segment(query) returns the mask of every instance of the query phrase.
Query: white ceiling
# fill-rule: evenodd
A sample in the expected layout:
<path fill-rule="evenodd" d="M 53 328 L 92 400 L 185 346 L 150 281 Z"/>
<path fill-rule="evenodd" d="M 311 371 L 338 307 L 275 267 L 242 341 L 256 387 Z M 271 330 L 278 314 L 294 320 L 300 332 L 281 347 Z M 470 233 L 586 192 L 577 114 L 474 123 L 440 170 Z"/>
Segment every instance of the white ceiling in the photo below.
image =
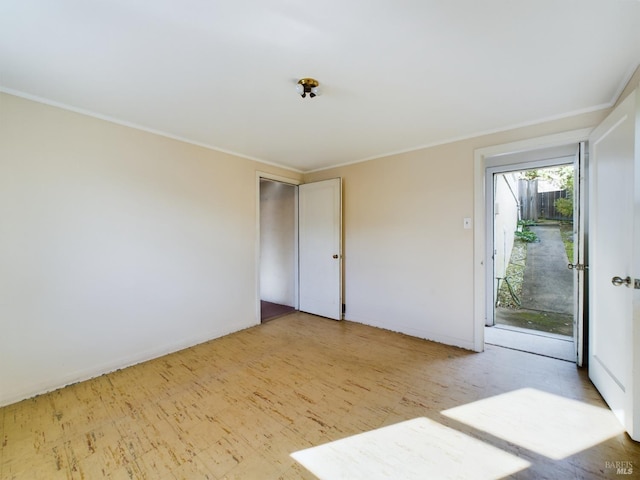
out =
<path fill-rule="evenodd" d="M 0 89 L 259 160 L 307 171 L 371 158 L 610 106 L 640 61 L 640 0 L 325 0 L 318 2 L 283 0 L 0 0 Z M 320 81 L 321 96 L 303 99 L 295 93 L 296 80 L 309 75 Z"/>

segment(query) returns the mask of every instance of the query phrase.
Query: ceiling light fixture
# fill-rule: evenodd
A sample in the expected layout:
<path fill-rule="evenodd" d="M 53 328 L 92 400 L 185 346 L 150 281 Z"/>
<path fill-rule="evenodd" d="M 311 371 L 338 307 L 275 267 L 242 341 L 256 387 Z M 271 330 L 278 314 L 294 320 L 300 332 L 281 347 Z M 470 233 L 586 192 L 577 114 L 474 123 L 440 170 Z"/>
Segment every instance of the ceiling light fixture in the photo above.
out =
<path fill-rule="evenodd" d="M 318 93 L 318 88 L 319 82 L 312 78 L 302 78 L 297 82 L 296 89 L 297 93 L 301 95 L 302 98 L 305 98 L 308 93 L 310 98 L 315 97 Z"/>

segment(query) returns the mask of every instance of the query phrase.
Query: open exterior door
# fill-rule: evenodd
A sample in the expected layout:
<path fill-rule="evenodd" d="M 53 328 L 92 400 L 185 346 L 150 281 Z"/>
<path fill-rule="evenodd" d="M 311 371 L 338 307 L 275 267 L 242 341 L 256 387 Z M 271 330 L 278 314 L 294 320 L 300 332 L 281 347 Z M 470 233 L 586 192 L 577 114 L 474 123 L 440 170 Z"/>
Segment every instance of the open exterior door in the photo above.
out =
<path fill-rule="evenodd" d="M 585 254 L 585 224 L 586 216 L 585 193 L 585 142 L 580 142 L 574 161 L 574 191 L 573 234 L 574 252 L 572 262 L 569 266 L 574 269 L 574 311 L 573 330 L 576 364 L 583 367 L 584 341 L 584 308 L 585 296 L 584 289 L 587 270 Z"/>
<path fill-rule="evenodd" d="M 342 320 L 342 232 L 341 179 L 337 178 L 323 181 L 300 185 L 299 190 L 299 310 L 337 320 Z"/>
<path fill-rule="evenodd" d="M 640 289 L 634 289 L 634 276 L 640 276 L 640 159 L 638 125 L 638 89 L 627 97 L 592 133 L 589 140 L 589 377 L 634 440 L 640 441 Z"/>

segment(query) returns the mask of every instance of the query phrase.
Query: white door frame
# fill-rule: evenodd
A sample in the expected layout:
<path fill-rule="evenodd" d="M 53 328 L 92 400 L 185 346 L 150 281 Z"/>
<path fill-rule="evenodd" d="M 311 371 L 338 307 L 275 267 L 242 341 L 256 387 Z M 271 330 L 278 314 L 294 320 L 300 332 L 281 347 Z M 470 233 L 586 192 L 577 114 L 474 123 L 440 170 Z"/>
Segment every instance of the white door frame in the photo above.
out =
<path fill-rule="evenodd" d="M 255 257 L 255 293 L 256 297 L 255 314 L 256 324 L 261 324 L 261 306 L 260 299 L 261 295 L 260 282 L 260 257 L 261 253 L 260 248 L 260 235 L 261 231 L 260 218 L 260 179 L 270 180 L 297 186 L 303 183 L 302 180 L 281 176 L 260 171 L 256 171 L 256 234 Z M 296 280 L 295 285 L 295 298 L 296 303 L 295 308 L 298 309 L 298 283 Z M 297 203 L 296 201 L 295 230 L 297 233 L 297 216 Z M 295 262 L 296 267 L 295 278 L 298 278 L 297 266 L 299 262 Z M 297 240 L 296 243 L 296 250 L 295 254 L 297 259 Z"/>
<path fill-rule="evenodd" d="M 508 155 L 534 150 L 572 145 L 576 145 L 580 142 L 588 140 L 589 135 L 593 128 L 586 128 L 504 144 L 482 148 L 474 151 L 474 215 L 476 219 L 474 233 L 474 350 L 480 352 L 484 351 L 484 329 L 486 320 L 487 302 L 493 302 L 493 289 L 487 287 L 493 283 L 487 283 L 487 233 L 487 205 L 486 184 L 487 168 L 492 168 L 514 164 L 513 158 L 509 158 Z"/>

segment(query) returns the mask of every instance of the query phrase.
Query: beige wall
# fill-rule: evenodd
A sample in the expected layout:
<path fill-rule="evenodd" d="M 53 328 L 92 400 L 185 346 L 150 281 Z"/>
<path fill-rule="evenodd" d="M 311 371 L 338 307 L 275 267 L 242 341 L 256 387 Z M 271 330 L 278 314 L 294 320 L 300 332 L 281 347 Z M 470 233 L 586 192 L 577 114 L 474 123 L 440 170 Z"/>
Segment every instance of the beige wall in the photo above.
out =
<path fill-rule="evenodd" d="M 257 324 L 257 170 L 296 179 L 299 174 L 0 93 L 0 385 L 0 405 Z M 605 115 L 599 112 L 304 175 L 306 181 L 344 177 L 344 293 L 347 319 L 473 349 L 474 252 L 473 231 L 462 229 L 462 218 L 474 216 L 474 149 L 596 125 Z"/>
<path fill-rule="evenodd" d="M 299 178 L 295 173 L 5 94 L 0 95 L 0 405 L 257 324 L 257 201 L 256 170 Z"/>
<path fill-rule="evenodd" d="M 339 176 L 343 178 L 344 218 L 344 293 L 347 319 L 471 349 L 476 345 L 474 335 L 474 243 L 473 230 L 463 230 L 463 219 L 474 214 L 474 153 L 476 149 L 593 126 L 601 121 L 607 113 L 602 111 L 578 116 L 383 158 L 307 174 L 304 181 L 315 181 Z M 473 218 L 474 227 L 485 219 Z"/>

